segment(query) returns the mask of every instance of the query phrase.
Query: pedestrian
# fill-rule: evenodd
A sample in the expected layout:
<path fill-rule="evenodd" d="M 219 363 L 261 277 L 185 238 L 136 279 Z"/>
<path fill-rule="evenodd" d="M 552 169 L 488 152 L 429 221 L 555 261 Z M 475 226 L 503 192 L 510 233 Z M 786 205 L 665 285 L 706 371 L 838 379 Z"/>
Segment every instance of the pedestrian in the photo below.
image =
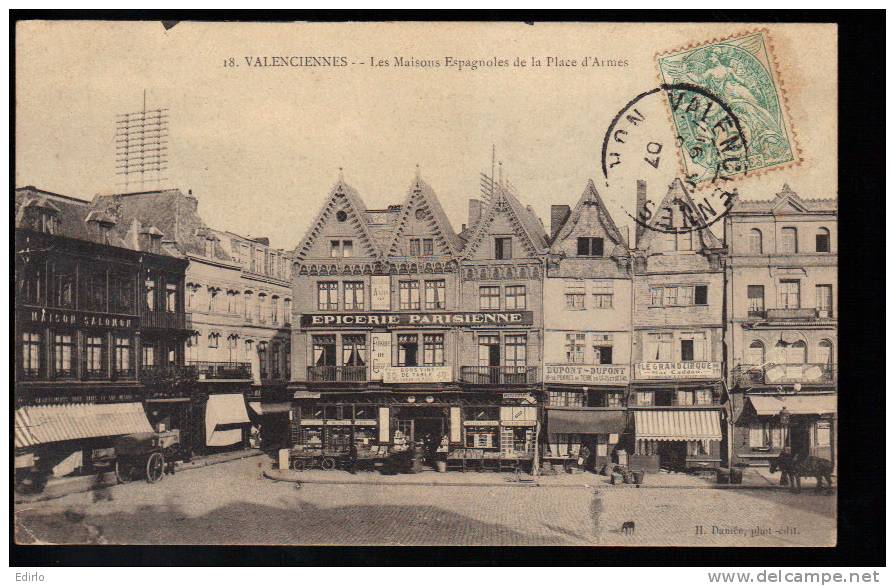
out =
<path fill-rule="evenodd" d="M 579 452 L 578 463 L 578 467 L 582 470 L 586 470 L 588 465 L 590 454 L 590 448 L 586 445 L 582 445 L 582 446 Z"/>
<path fill-rule="evenodd" d="M 358 449 L 356 443 L 352 442 L 349 449 L 349 471 L 352 475 L 356 474 L 356 470 L 358 459 Z"/>

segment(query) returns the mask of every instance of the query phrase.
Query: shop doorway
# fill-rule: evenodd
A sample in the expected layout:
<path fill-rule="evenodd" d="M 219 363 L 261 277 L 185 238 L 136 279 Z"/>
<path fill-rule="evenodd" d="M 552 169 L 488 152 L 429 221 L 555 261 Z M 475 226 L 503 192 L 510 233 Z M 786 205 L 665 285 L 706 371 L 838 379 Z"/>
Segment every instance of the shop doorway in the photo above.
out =
<path fill-rule="evenodd" d="M 683 441 L 659 441 L 657 444 L 657 451 L 659 458 L 659 467 L 674 472 L 682 472 L 686 470 L 687 444 Z"/>
<path fill-rule="evenodd" d="M 806 457 L 811 455 L 811 449 L 810 426 L 807 422 L 792 423 L 789 430 L 790 436 L 790 445 L 792 453 L 801 457 Z"/>
<path fill-rule="evenodd" d="M 429 465 L 434 465 L 437 450 L 446 434 L 448 429 L 447 418 L 442 409 L 423 407 L 415 407 L 411 408 L 401 408 L 393 421 L 393 426 L 396 433 L 403 437 L 409 446 L 414 447 L 420 445 L 424 448 L 425 454 L 424 462 Z"/>

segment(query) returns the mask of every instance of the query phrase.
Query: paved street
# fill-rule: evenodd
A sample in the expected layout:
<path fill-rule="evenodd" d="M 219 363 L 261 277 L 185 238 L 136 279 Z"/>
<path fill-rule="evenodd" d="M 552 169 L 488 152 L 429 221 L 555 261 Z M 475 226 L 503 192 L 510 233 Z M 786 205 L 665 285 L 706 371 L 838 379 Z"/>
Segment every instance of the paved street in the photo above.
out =
<path fill-rule="evenodd" d="M 69 495 L 58 500 L 16 505 L 16 541 L 23 543 L 199 544 L 566 545 L 691 545 L 760 546 L 833 545 L 835 541 L 835 496 L 805 491 L 799 495 L 777 490 L 734 490 L 643 488 L 602 488 L 596 495 L 593 488 L 549 486 L 404 486 L 305 484 L 298 490 L 293 483 L 275 482 L 260 476 L 269 459 L 261 456 L 179 473 L 153 486 L 140 481 L 95 492 Z M 636 526 L 634 534 L 621 533 L 622 522 L 631 520 Z"/>

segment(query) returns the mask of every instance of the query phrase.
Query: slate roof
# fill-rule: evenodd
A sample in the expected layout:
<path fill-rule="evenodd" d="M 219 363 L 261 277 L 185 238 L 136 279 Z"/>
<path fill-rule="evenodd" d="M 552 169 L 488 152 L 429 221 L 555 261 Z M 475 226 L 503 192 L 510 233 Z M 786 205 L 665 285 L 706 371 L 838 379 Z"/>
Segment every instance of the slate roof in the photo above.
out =
<path fill-rule="evenodd" d="M 814 212 L 824 212 L 835 213 L 838 209 L 838 200 L 834 198 L 827 198 L 809 199 L 801 198 L 797 193 L 792 190 L 788 184 L 784 184 L 780 192 L 778 192 L 772 200 L 738 200 L 732 209 L 732 213 L 743 212 L 765 212 L 769 213 L 786 201 L 792 201 L 797 207 L 801 207 L 807 211 Z"/>

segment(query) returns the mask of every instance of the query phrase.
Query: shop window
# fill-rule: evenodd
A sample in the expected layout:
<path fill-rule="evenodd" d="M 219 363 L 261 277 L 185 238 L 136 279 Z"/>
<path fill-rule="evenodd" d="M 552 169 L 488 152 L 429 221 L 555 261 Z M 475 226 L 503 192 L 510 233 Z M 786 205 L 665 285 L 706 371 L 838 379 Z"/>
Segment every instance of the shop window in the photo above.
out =
<path fill-rule="evenodd" d="M 603 281 L 596 281 L 594 285 L 594 291 L 593 295 L 594 303 L 594 308 L 599 309 L 605 309 L 612 308 L 613 304 L 613 281 L 609 280 L 605 280 Z"/>
<path fill-rule="evenodd" d="M 785 309 L 798 309 L 800 306 L 800 281 L 796 280 L 782 280 L 779 285 L 780 301 L 780 308 Z"/>
<path fill-rule="evenodd" d="M 444 334 L 423 334 L 424 351 L 423 364 L 427 366 L 444 366 Z"/>
<path fill-rule="evenodd" d="M 646 349 L 646 362 L 668 362 L 672 360 L 672 351 L 673 335 L 670 333 L 652 333 L 647 334 Z"/>
<path fill-rule="evenodd" d="M 579 237 L 577 240 L 577 256 L 603 257 L 604 253 L 604 239 L 596 237 Z"/>
<path fill-rule="evenodd" d="M 585 393 L 581 391 L 548 391 L 548 406 L 553 407 L 585 407 Z"/>
<path fill-rule="evenodd" d="M 794 227 L 786 227 L 781 229 L 781 248 L 779 253 L 783 255 L 795 254 L 798 252 L 797 233 L 797 229 Z"/>
<path fill-rule="evenodd" d="M 816 292 L 816 309 L 818 317 L 823 318 L 831 318 L 833 314 L 832 309 L 833 296 L 832 295 L 832 285 L 825 284 L 815 286 Z"/>
<path fill-rule="evenodd" d="M 344 309 L 347 311 L 363 311 L 365 308 L 365 293 L 364 282 L 360 281 L 347 281 L 343 283 L 344 291 Z"/>
<path fill-rule="evenodd" d="M 830 252 L 830 233 L 828 229 L 824 228 L 820 228 L 817 233 L 815 237 L 816 241 L 816 252 L 821 252 L 826 253 Z"/>
<path fill-rule="evenodd" d="M 687 457 L 695 457 L 708 456 L 710 452 L 709 440 L 701 440 L 697 441 L 687 441 Z"/>
<path fill-rule="evenodd" d="M 694 391 L 694 404 L 698 406 L 709 406 L 713 404 L 713 396 L 711 389 L 699 389 Z"/>
<path fill-rule="evenodd" d="M 548 434 L 548 449 L 552 457 L 564 457 L 577 456 L 580 450 L 581 440 L 579 434 Z"/>
<path fill-rule="evenodd" d="M 419 285 L 419 281 L 399 281 L 399 309 L 404 310 L 416 310 L 420 309 Z"/>
<path fill-rule="evenodd" d="M 350 419 L 350 417 L 343 417 L 343 407 L 340 405 L 327 405 L 323 407 L 323 418 L 329 420 L 333 420 Z M 351 406 L 346 406 L 349 411 Z"/>
<path fill-rule="evenodd" d="M 585 343 L 586 335 L 583 333 L 568 333 L 565 335 L 566 343 L 566 362 L 570 364 L 579 364 L 585 362 Z"/>
<path fill-rule="evenodd" d="M 680 345 L 680 361 L 702 361 L 706 360 L 707 353 L 706 336 L 705 332 L 686 332 L 681 334 Z"/>
<path fill-rule="evenodd" d="M 499 421 L 499 407 L 481 406 L 476 407 L 464 407 L 463 412 L 464 420 L 477 422 L 488 421 Z"/>
<path fill-rule="evenodd" d="M 527 302 L 526 293 L 526 287 L 523 285 L 509 285 L 504 288 L 505 298 L 505 309 L 510 310 L 522 310 L 526 309 Z"/>
<path fill-rule="evenodd" d="M 762 232 L 758 229 L 751 229 L 749 233 L 749 238 L 748 242 L 750 254 L 759 255 L 763 254 L 763 237 Z"/>
<path fill-rule="evenodd" d="M 342 338 L 342 364 L 346 366 L 353 366 L 362 367 L 366 365 L 366 335 L 344 335 Z"/>
<path fill-rule="evenodd" d="M 764 285 L 747 285 L 748 314 L 751 316 L 763 316 L 765 310 L 764 289 Z"/>
<path fill-rule="evenodd" d="M 674 406 L 693 406 L 693 395 L 692 391 L 686 390 L 675 390 Z"/>
<path fill-rule="evenodd" d="M 432 281 L 425 281 L 425 309 L 430 310 L 445 309 L 445 280 L 434 280 Z"/>
<path fill-rule="evenodd" d="M 614 408 L 619 408 L 623 407 L 623 393 L 615 392 L 609 392 L 605 394 L 605 407 Z"/>
<path fill-rule="evenodd" d="M 783 446 L 783 429 L 779 423 L 764 420 L 751 422 L 749 426 L 749 448 L 781 449 Z"/>
<path fill-rule="evenodd" d="M 117 377 L 127 377 L 133 375 L 133 346 L 131 338 L 125 335 L 113 335 L 113 368 Z"/>
<path fill-rule="evenodd" d="M 339 309 L 338 300 L 338 282 L 332 281 L 324 281 L 317 284 L 318 292 L 318 310 L 323 311 L 335 311 Z"/>
<path fill-rule="evenodd" d="M 819 421 L 816 423 L 815 434 L 815 447 L 829 447 L 831 444 L 831 438 L 832 426 L 830 421 Z"/>
<path fill-rule="evenodd" d="M 496 309 L 500 309 L 500 286 L 479 286 L 480 309 L 485 310 Z"/>
<path fill-rule="evenodd" d="M 54 337 L 54 373 L 56 377 L 73 377 L 76 352 L 75 338 L 72 334 L 64 333 L 57 333 Z"/>
<path fill-rule="evenodd" d="M 398 366 L 404 367 L 407 366 L 418 366 L 418 336 L 415 334 L 398 334 Z"/>
<path fill-rule="evenodd" d="M 42 335 L 36 332 L 24 332 L 22 335 L 22 373 L 25 378 L 35 378 L 39 377 L 41 372 L 42 352 Z"/>
<path fill-rule="evenodd" d="M 565 294 L 566 309 L 571 310 L 581 310 L 585 309 L 585 287 L 581 286 L 567 286 Z"/>
<path fill-rule="evenodd" d="M 370 405 L 354 405 L 354 420 L 372 420 L 377 418 L 377 412 L 375 407 Z"/>
<path fill-rule="evenodd" d="M 497 428 L 483 427 L 467 427 L 466 430 L 465 446 L 468 448 L 477 448 L 481 449 L 498 447 Z"/>
<path fill-rule="evenodd" d="M 312 336 L 313 362 L 315 366 L 336 366 L 336 339 L 335 335 L 321 335 L 319 336 Z"/>
<path fill-rule="evenodd" d="M 677 398 L 674 392 L 670 390 L 657 390 L 652 392 L 653 396 L 653 406 L 674 406 Z"/>
<path fill-rule="evenodd" d="M 495 259 L 500 260 L 509 260 L 513 258 L 512 242 L 512 238 L 508 237 L 494 237 L 494 243 Z"/>
<path fill-rule="evenodd" d="M 638 391 L 634 393 L 635 402 L 637 406 L 652 406 L 654 403 L 654 391 Z"/>

